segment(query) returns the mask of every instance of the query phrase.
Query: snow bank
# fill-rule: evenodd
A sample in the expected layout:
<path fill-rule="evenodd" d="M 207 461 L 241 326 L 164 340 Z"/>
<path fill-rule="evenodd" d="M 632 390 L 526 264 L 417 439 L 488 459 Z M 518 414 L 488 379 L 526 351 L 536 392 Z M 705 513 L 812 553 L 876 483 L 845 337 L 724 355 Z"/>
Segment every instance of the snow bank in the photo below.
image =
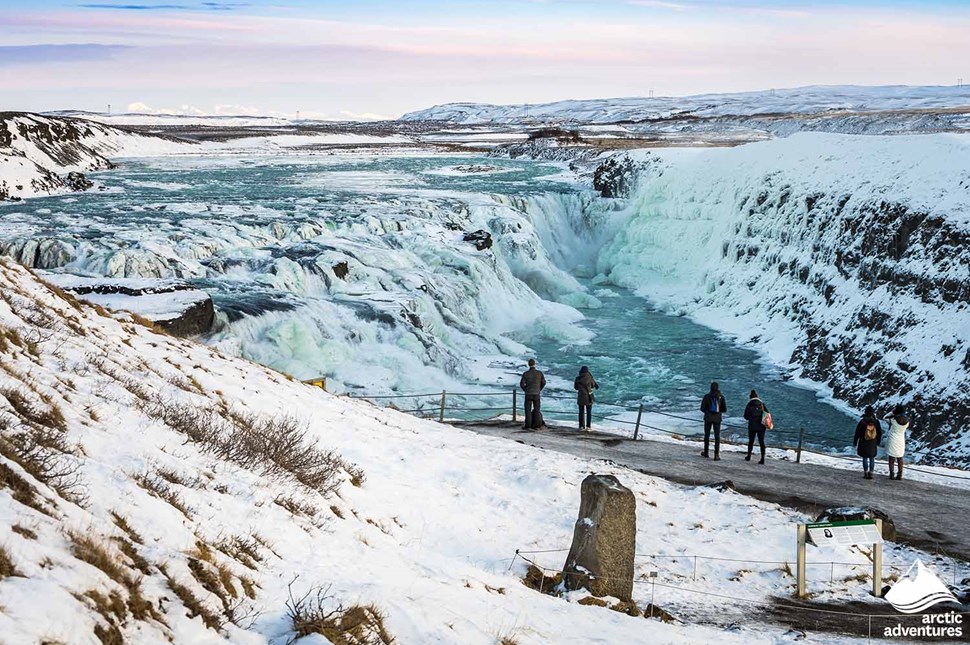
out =
<path fill-rule="evenodd" d="M 661 480 L 424 421 L 324 393 L 249 362 L 230 358 L 204 346 L 159 335 L 130 322 L 100 317 L 90 308 L 65 302 L 22 269 L 0 261 L 0 329 L 3 333 L 0 408 L 4 441 L 28 430 L 27 422 L 54 424 L 72 448 L 67 460 L 80 476 L 70 500 L 38 481 L 3 452 L 4 483 L 0 484 L 0 545 L 15 573 L 0 580 L 0 633 L 12 642 L 96 643 L 95 631 L 113 624 L 120 637 L 137 643 L 285 643 L 293 634 L 285 613 L 287 600 L 324 587 L 330 591 L 323 608 L 373 603 L 387 614 L 386 627 L 401 643 L 439 642 L 490 645 L 504 635 L 523 643 L 639 642 L 645 634 L 668 643 L 778 643 L 797 636 L 784 627 L 756 622 L 752 605 L 791 593 L 794 582 L 783 563 L 794 561 L 794 524 L 805 519 L 799 514 L 729 492 L 675 486 Z M 655 602 L 686 622 L 666 624 L 575 603 L 582 593 L 563 600 L 539 594 L 522 585 L 523 561 L 510 562 L 515 550 L 567 549 L 579 499 L 579 483 L 590 470 L 616 475 L 637 494 L 637 553 L 659 556 L 637 558 L 637 580 L 659 570 Z M 291 414 L 305 424 L 311 439 L 359 465 L 366 478 L 355 487 L 343 472 L 336 493 L 318 493 L 284 476 L 269 477 L 215 457 L 150 410 L 151 399 L 225 416 L 231 411 L 278 418 Z M 814 570 L 809 584 L 819 600 L 851 599 L 868 602 L 867 585 L 857 577 L 871 565 L 863 553 L 842 547 L 824 555 L 844 563 L 831 583 L 829 566 Z M 740 559 L 738 534 L 758 546 L 756 559 L 779 562 L 766 565 L 732 561 L 702 561 L 692 581 L 693 554 Z M 136 578 L 144 600 L 159 613 L 139 619 L 123 608 L 130 591 L 116 580 Z M 105 549 L 114 569 L 77 548 L 78 534 Z M 919 552 L 893 547 L 886 561 L 906 568 Z M 115 594 L 123 610 L 97 612 L 97 598 Z M 637 582 L 633 598 L 643 606 L 653 598 L 649 585 Z M 529 555 L 550 568 L 560 567 L 563 553 Z M 813 642 L 851 642 L 841 635 L 812 634 Z M 221 627 L 207 628 L 197 614 L 200 608 Z M 686 587 L 721 594 L 715 597 L 688 592 Z M 192 612 L 185 605 L 190 594 L 196 598 Z M 29 336 L 43 322 L 41 337 Z"/>

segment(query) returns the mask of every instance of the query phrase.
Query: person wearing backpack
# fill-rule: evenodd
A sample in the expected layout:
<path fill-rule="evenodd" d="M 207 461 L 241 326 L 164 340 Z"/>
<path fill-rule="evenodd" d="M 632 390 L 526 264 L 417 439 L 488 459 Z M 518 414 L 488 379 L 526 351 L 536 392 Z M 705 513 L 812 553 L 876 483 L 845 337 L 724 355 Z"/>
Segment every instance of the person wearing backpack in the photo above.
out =
<path fill-rule="evenodd" d="M 761 457 L 758 463 L 763 465 L 765 461 L 766 446 L 765 441 L 765 433 L 771 423 L 770 418 L 770 412 L 767 407 L 760 399 L 756 391 L 751 389 L 749 400 L 746 406 L 743 416 L 748 422 L 748 449 L 745 460 L 750 462 L 755 438 L 758 439 Z"/>
<path fill-rule="evenodd" d="M 718 382 L 712 382 L 708 393 L 702 398 L 700 409 L 704 414 L 704 449 L 700 455 L 708 459 L 711 431 L 713 430 L 715 439 L 714 460 L 719 460 L 720 432 L 723 413 L 727 412 L 726 400 L 720 391 Z"/>
<path fill-rule="evenodd" d="M 577 401 L 579 409 L 579 430 L 591 431 L 591 415 L 592 405 L 595 400 L 592 390 L 600 388 L 598 384 L 593 377 L 589 370 L 588 366 L 582 366 L 579 374 L 574 381 L 574 388 L 577 392 Z"/>
<path fill-rule="evenodd" d="M 873 474 L 877 449 L 882 440 L 882 428 L 872 406 L 868 406 L 856 427 L 853 446 L 857 448 L 857 454 L 863 459 L 864 479 L 873 479 Z"/>
<path fill-rule="evenodd" d="M 903 458 L 905 454 L 906 442 L 906 434 L 909 429 L 911 420 L 905 413 L 905 408 L 900 405 L 896 405 L 892 414 L 886 417 L 889 422 L 886 447 L 886 452 L 889 464 L 889 478 L 899 480 L 903 479 Z M 894 465 L 898 465 L 898 475 L 895 474 Z"/>

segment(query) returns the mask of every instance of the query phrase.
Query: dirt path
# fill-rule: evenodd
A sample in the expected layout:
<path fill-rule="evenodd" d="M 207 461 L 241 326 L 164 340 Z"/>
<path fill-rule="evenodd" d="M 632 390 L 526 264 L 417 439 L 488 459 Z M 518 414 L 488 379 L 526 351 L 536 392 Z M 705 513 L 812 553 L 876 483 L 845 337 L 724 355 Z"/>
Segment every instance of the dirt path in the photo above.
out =
<path fill-rule="evenodd" d="M 461 426 L 480 433 L 505 438 L 534 446 L 587 458 L 609 460 L 618 465 L 683 484 L 700 485 L 731 480 L 738 492 L 762 500 L 778 503 L 813 515 L 827 508 L 842 506 L 870 506 L 885 511 L 895 522 L 898 542 L 970 561 L 970 493 L 964 490 L 911 480 L 891 481 L 884 476 L 864 481 L 861 471 L 832 468 L 827 466 L 768 459 L 765 465 L 744 461 L 742 452 L 723 452 L 721 461 L 701 458 L 697 442 L 674 443 L 646 440 L 635 441 L 603 433 L 580 433 L 574 429 L 555 427 L 541 432 L 525 431 L 512 422 L 478 422 Z"/>

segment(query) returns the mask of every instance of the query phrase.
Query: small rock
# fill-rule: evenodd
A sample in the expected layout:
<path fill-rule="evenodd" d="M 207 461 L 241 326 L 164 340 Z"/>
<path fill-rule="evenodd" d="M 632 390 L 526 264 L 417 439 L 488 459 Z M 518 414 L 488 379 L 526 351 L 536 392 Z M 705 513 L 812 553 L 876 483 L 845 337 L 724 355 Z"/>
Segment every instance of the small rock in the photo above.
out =
<path fill-rule="evenodd" d="M 732 480 L 725 480 L 723 481 L 704 485 L 703 487 L 712 489 L 720 492 L 735 491 L 737 490 Z"/>
<path fill-rule="evenodd" d="M 474 244 L 477 250 L 482 251 L 491 248 L 493 244 L 492 236 L 488 231 L 482 230 L 476 230 L 476 231 L 465 234 L 463 238 L 464 242 L 470 242 Z"/>

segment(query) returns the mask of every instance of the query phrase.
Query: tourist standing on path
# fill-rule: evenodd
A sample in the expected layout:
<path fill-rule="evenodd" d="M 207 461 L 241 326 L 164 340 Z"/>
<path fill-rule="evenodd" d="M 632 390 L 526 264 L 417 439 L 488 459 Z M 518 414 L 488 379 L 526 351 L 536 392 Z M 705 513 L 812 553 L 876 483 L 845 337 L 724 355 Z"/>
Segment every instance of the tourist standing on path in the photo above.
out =
<path fill-rule="evenodd" d="M 543 373 L 537 369 L 535 359 L 529 359 L 528 363 L 529 369 L 521 376 L 520 385 L 525 394 L 525 424 L 522 429 L 538 429 L 544 425 L 541 414 L 541 404 L 540 397 L 542 389 L 547 385 Z"/>
<path fill-rule="evenodd" d="M 853 446 L 857 447 L 857 453 L 862 459 L 865 479 L 873 479 L 873 474 L 877 449 L 882 440 L 882 428 L 872 406 L 868 406 L 856 428 L 853 442 Z"/>
<path fill-rule="evenodd" d="M 886 452 L 889 464 L 889 478 L 899 480 L 903 479 L 903 458 L 905 454 L 906 440 L 906 433 L 909 428 L 911 420 L 905 413 L 905 408 L 897 404 L 892 414 L 886 417 L 889 421 L 889 426 L 887 434 Z M 898 474 L 895 474 L 895 465 L 898 465 Z"/>
<path fill-rule="evenodd" d="M 719 461 L 720 435 L 720 430 L 723 413 L 727 412 L 727 407 L 725 399 L 720 390 L 717 382 L 712 382 L 709 393 L 703 397 L 700 408 L 704 415 L 704 449 L 701 455 L 705 458 L 709 457 L 709 449 L 711 430 L 713 429 L 715 438 L 714 459 Z"/>
<path fill-rule="evenodd" d="M 589 431 L 591 428 L 591 412 L 594 401 L 593 390 L 600 387 L 593 377 L 589 370 L 588 366 L 582 366 L 579 374 L 574 381 L 574 388 L 577 392 L 577 401 L 579 409 L 579 429 Z"/>
<path fill-rule="evenodd" d="M 765 441 L 765 435 L 767 428 L 764 422 L 764 417 L 765 413 L 770 413 L 767 407 L 758 397 L 756 390 L 751 390 L 749 400 L 745 408 L 743 416 L 748 422 L 748 432 L 749 434 L 747 454 L 745 460 L 750 462 L 752 454 L 755 438 L 757 438 L 759 443 L 761 457 L 758 463 L 763 465 L 765 461 L 766 448 Z"/>

